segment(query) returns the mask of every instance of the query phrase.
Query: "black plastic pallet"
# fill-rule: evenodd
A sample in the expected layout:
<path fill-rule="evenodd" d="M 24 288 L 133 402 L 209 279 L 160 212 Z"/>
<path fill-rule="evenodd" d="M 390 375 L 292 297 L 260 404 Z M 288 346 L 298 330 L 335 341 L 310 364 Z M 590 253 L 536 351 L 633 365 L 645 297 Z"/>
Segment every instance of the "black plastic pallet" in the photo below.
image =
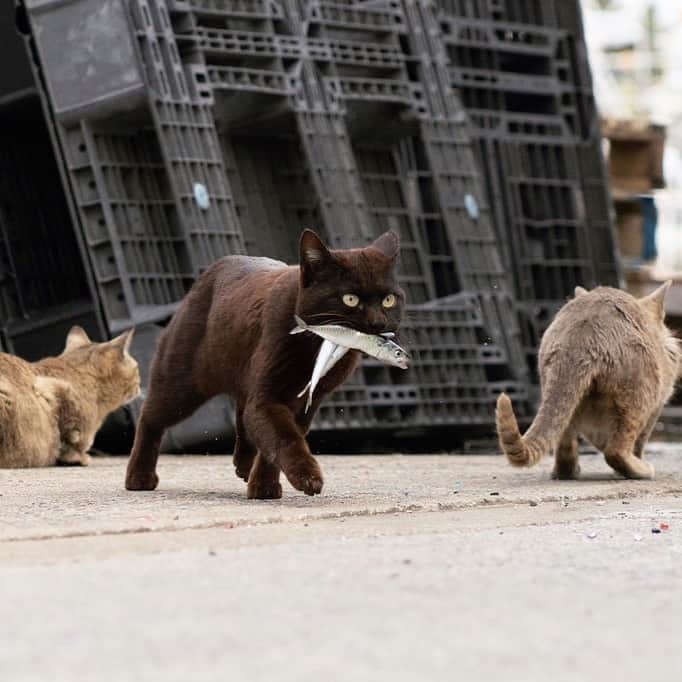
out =
<path fill-rule="evenodd" d="M 29 89 L 4 98 L 0 102 L 0 124 L 4 132 L 3 143 L 0 147 L 0 329 L 6 350 L 34 359 L 44 354 L 61 352 L 68 329 L 73 324 L 83 325 L 96 339 L 102 336 L 98 311 L 98 302 L 88 280 L 52 149 L 49 133 L 44 121 L 40 98 L 35 90 Z"/>
<path fill-rule="evenodd" d="M 599 126 L 585 46 L 580 6 L 577 0 L 538 2 L 503 2 L 495 0 L 437 0 L 438 20 L 451 85 L 456 89 L 471 120 L 478 161 L 485 177 L 487 201 L 493 208 L 496 237 L 509 271 L 513 273 L 525 348 L 532 369 L 535 364 L 534 354 L 545 327 L 558 307 L 578 284 L 589 287 L 599 284 L 618 286 L 623 280 L 615 246 L 608 185 L 601 155 Z"/>
<path fill-rule="evenodd" d="M 229 253 L 267 254 L 293 263 L 300 229 L 313 226 L 334 247 L 361 246 L 389 228 L 401 234 L 400 278 L 411 303 L 404 330 L 415 359 L 408 373 L 370 362 L 323 407 L 316 422 L 317 429 L 391 429 L 473 424 L 491 426 L 495 397 L 502 389 L 516 396 L 522 415 L 528 404 L 526 356 L 532 357 L 549 317 L 575 284 L 616 283 L 618 274 L 592 88 L 577 1 L 507 0 L 388 0 L 381 2 L 294 0 L 134 0 L 114 4 L 106 27 L 95 20 L 101 4 L 96 0 L 49 4 L 25 0 L 44 87 L 87 255 L 82 261 L 95 282 L 109 333 L 136 323 L 166 321 L 195 278 L 214 260 Z M 9 277 L 3 293 L 12 289 L 14 265 L 7 254 L 0 267 Z M 94 60 L 87 48 L 95 40 L 99 46 Z"/>

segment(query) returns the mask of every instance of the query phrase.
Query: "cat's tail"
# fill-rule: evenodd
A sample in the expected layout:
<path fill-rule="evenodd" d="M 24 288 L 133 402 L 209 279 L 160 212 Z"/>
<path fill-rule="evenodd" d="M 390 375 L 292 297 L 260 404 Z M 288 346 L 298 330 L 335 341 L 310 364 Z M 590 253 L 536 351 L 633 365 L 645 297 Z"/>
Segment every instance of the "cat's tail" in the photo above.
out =
<path fill-rule="evenodd" d="M 542 400 L 538 412 L 527 432 L 522 436 L 519 429 L 510 398 L 504 393 L 499 396 L 497 403 L 496 420 L 499 443 L 511 464 L 515 466 L 531 466 L 538 462 L 548 451 L 556 447 L 562 435 L 570 423 L 577 407 L 591 384 L 592 375 L 588 368 L 582 371 L 578 368 L 564 368 L 549 373 L 544 382 Z"/>

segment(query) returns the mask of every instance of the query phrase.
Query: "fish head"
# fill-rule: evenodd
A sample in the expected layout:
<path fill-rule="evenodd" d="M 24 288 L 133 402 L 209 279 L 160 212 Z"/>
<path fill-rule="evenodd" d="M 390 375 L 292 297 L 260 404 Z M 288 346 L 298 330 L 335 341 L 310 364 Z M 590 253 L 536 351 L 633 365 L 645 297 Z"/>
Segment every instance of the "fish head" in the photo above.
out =
<path fill-rule="evenodd" d="M 378 352 L 377 355 L 381 360 L 391 365 L 399 367 L 403 369 L 407 369 L 409 360 L 409 354 L 397 344 L 389 339 L 377 337 Z"/>
<path fill-rule="evenodd" d="M 403 348 L 397 347 L 391 350 L 393 361 L 394 364 L 402 369 L 408 369 L 409 355 Z"/>

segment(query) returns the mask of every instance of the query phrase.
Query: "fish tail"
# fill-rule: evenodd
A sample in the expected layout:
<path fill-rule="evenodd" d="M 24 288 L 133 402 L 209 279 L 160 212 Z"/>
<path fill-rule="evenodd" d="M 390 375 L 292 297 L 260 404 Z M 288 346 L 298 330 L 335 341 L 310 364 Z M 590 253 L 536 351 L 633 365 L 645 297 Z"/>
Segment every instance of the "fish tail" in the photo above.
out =
<path fill-rule="evenodd" d="M 297 327 L 290 331 L 290 334 L 299 334 L 307 331 L 308 325 L 298 315 L 294 315 L 295 320 L 297 324 Z"/>

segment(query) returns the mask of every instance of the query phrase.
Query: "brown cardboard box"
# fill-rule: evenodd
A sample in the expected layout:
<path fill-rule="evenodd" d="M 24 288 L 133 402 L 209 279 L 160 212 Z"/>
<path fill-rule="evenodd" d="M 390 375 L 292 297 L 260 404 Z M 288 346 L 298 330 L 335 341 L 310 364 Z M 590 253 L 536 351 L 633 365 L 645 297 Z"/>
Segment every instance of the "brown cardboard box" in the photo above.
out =
<path fill-rule="evenodd" d="M 642 214 L 640 205 L 638 201 L 628 201 L 616 203 L 616 211 L 618 238 L 621 255 L 626 258 L 641 258 L 644 251 L 644 219 Z"/>
<path fill-rule="evenodd" d="M 603 134 L 609 141 L 609 169 L 612 186 L 615 191 L 626 193 L 647 193 L 654 189 L 665 187 L 663 168 L 663 156 L 665 144 L 665 127 L 646 123 L 629 121 L 608 121 L 603 123 Z"/>

